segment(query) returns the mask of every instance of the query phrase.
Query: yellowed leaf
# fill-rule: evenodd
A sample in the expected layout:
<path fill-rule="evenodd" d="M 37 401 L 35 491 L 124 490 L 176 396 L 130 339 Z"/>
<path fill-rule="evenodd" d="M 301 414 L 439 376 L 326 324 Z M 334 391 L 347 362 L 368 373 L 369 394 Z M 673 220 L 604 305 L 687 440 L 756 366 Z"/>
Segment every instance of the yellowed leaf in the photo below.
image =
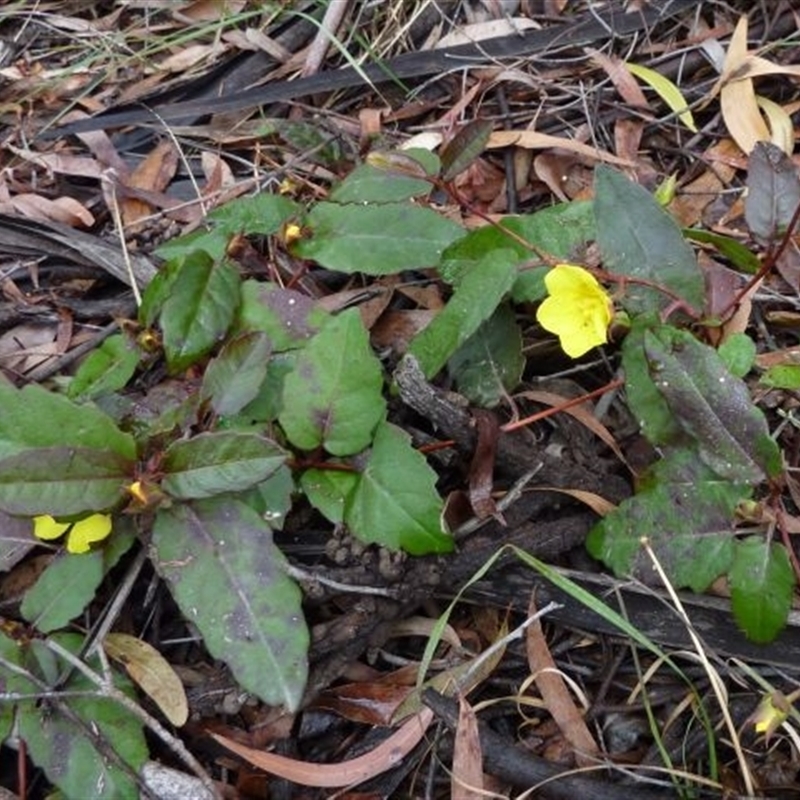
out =
<path fill-rule="evenodd" d="M 515 146 L 527 149 L 537 149 L 558 148 L 575 153 L 593 161 L 601 161 L 619 166 L 630 167 L 635 167 L 636 163 L 583 143 L 565 138 L 528 130 L 521 131 L 501 130 L 492 133 L 486 145 L 487 149 Z"/>
<path fill-rule="evenodd" d="M 781 148 L 787 155 L 791 156 L 794 149 L 794 130 L 792 121 L 789 115 L 780 105 L 769 99 L 760 95 L 756 95 L 756 103 L 766 117 L 771 133 L 771 142 Z"/>
<path fill-rule="evenodd" d="M 749 54 L 741 65 L 736 69 L 735 74 L 730 75 L 727 79 L 729 81 L 734 81 L 766 76 L 781 75 L 800 77 L 800 65 L 785 65 L 777 64 L 756 55 Z"/>
<path fill-rule="evenodd" d="M 749 154 L 758 141 L 771 141 L 789 154 L 793 149 L 794 135 L 791 121 L 786 111 L 770 101 L 756 95 L 753 78 L 774 75 L 784 75 L 800 77 L 800 65 L 779 65 L 747 51 L 747 16 L 742 16 L 737 23 L 725 59 L 721 77 L 710 93 L 711 98 L 719 92 L 722 115 L 731 136 L 745 153 Z M 769 128 L 762 114 L 762 110 L 769 123 Z"/>
<path fill-rule="evenodd" d="M 770 141 L 770 133 L 758 107 L 754 87 L 751 80 L 730 82 L 723 86 L 720 93 L 720 105 L 723 118 L 731 136 L 744 153 L 749 155 L 758 141 Z"/>
<path fill-rule="evenodd" d="M 677 85 L 665 76 L 650 68 L 635 63 L 626 63 L 627 68 L 633 75 L 647 84 L 654 90 L 690 131 L 697 132 L 697 128 L 695 124 L 691 110 Z"/>
<path fill-rule="evenodd" d="M 105 650 L 111 658 L 122 663 L 131 678 L 156 704 L 171 724 L 181 726 L 188 720 L 188 703 L 182 682 L 171 666 L 155 648 L 136 637 L 120 633 L 109 633 L 103 642 Z"/>

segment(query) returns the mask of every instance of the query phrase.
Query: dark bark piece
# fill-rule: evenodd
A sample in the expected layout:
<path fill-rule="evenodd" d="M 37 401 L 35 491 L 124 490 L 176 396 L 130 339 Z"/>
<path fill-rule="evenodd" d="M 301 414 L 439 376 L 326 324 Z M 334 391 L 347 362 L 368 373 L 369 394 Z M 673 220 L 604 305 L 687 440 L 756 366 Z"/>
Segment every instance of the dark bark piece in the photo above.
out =
<path fill-rule="evenodd" d="M 130 275 L 121 249 L 105 242 L 97 237 L 55 222 L 47 222 L 6 214 L 0 214 L 0 252 L 10 253 L 23 257 L 39 258 L 44 255 L 103 270 L 127 285 L 131 283 Z M 156 265 L 142 254 L 130 253 L 130 263 L 134 278 L 139 288 L 144 289 L 156 273 Z"/>
<path fill-rule="evenodd" d="M 173 123 L 195 118 L 199 115 L 232 111 L 278 101 L 285 101 L 322 92 L 363 85 L 363 75 L 374 83 L 446 72 L 465 64 L 476 65 L 493 62 L 499 59 L 540 55 L 559 47 L 577 48 L 614 37 L 625 37 L 649 28 L 696 5 L 695 0 L 669 0 L 657 6 L 647 6 L 639 13 L 625 13 L 621 4 L 615 3 L 612 8 L 583 15 L 562 25 L 527 31 L 521 33 L 443 49 L 403 54 L 380 64 L 369 64 L 362 68 L 362 75 L 351 67 L 320 73 L 309 77 L 251 88 L 212 100 L 189 101 L 157 106 L 151 111 L 145 108 L 109 112 L 55 129 L 55 134 L 72 133 L 131 124 L 159 124 L 163 121 Z"/>
<path fill-rule="evenodd" d="M 594 779 L 572 774 L 572 768 L 563 768 L 534 754 L 520 746 L 516 746 L 506 738 L 496 733 L 479 719 L 478 724 L 483 761 L 485 771 L 511 784 L 516 788 L 526 790 L 544 781 L 550 781 L 538 789 L 536 796 L 553 800 L 629 800 L 632 796 L 640 800 L 666 800 L 675 796 L 674 787 L 662 789 L 650 787 L 643 783 L 624 785 L 607 780 Z M 423 691 L 423 700 L 452 731 L 456 730 L 458 723 L 458 703 L 429 688 Z"/>
<path fill-rule="evenodd" d="M 749 641 L 737 627 L 732 617 L 729 599 L 679 592 L 681 601 L 696 631 L 708 649 L 720 656 L 734 656 L 749 662 L 768 663 L 796 673 L 800 658 L 800 614 L 791 611 L 788 627 L 772 643 L 760 644 Z M 685 625 L 664 593 L 642 586 L 603 575 L 568 571 L 568 577 L 613 608 L 619 611 L 644 635 L 658 645 L 685 649 L 693 646 Z M 582 604 L 564 593 L 531 569 L 510 566 L 486 580 L 478 582 L 466 592 L 466 599 L 503 608 L 511 606 L 525 614 L 530 594 L 535 591 L 538 605 L 543 606 L 553 600 L 564 607 L 548 615 L 548 619 L 575 628 L 598 633 L 622 636 L 617 628 Z M 621 596 L 623 608 L 616 601 L 616 591 Z"/>

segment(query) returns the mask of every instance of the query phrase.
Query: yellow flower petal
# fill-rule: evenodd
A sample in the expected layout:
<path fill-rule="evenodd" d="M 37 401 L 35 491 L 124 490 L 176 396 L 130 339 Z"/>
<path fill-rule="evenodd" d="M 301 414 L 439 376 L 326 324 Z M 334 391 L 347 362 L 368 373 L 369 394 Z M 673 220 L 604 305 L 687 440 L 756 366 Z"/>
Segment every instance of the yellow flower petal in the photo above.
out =
<path fill-rule="evenodd" d="M 609 296 L 593 275 L 581 267 L 561 263 L 548 272 L 544 279 L 549 295 L 537 310 L 537 319 L 542 327 L 558 336 L 563 350 L 572 358 L 577 358 L 596 346 L 607 342 L 607 330 L 612 318 L 612 309 Z"/>
<path fill-rule="evenodd" d="M 70 523 L 61 523 L 57 521 L 50 515 L 43 515 L 34 517 L 34 534 L 37 538 L 48 541 L 59 538 L 70 526 Z"/>
<path fill-rule="evenodd" d="M 95 514 L 75 523 L 70 531 L 67 542 L 67 550 L 71 553 L 79 554 L 89 552 L 91 543 L 105 539 L 111 533 L 111 516 L 102 514 Z"/>

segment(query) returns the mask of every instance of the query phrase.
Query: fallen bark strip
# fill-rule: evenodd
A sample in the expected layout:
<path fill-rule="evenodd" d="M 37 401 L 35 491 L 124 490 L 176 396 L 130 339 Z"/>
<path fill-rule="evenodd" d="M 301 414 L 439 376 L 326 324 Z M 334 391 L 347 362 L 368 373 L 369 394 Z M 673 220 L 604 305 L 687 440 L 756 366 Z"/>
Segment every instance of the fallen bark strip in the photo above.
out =
<path fill-rule="evenodd" d="M 625 13 L 621 4 L 615 4 L 612 8 L 583 15 L 564 24 L 447 48 L 404 54 L 380 63 L 366 65 L 360 72 L 350 67 L 320 73 L 304 78 L 256 87 L 213 99 L 193 100 L 156 106 L 151 110 L 145 107 L 118 111 L 111 111 L 53 129 L 52 133 L 59 135 L 133 124 L 159 125 L 163 122 L 176 123 L 208 114 L 234 111 L 280 101 L 286 101 L 313 94 L 362 85 L 365 78 L 375 83 L 447 72 L 455 68 L 483 65 L 500 59 L 529 57 L 549 51 L 557 47 L 582 47 L 613 38 L 624 38 L 645 30 L 695 6 L 696 0 L 670 0 L 657 6 L 649 5 L 636 13 Z"/>
<path fill-rule="evenodd" d="M 680 598 L 695 630 L 709 650 L 722 657 L 733 656 L 751 662 L 767 663 L 796 673 L 800 664 L 800 612 L 792 610 L 785 630 L 771 643 L 760 644 L 749 641 L 734 623 L 728 598 L 680 592 Z M 691 640 L 685 624 L 664 594 L 636 583 L 598 574 L 559 570 L 572 580 L 622 614 L 645 636 L 660 646 L 693 649 Z M 535 591 L 538 605 L 556 601 L 563 607 L 548 615 L 548 619 L 582 630 L 618 636 L 622 635 L 615 626 L 553 585 L 533 570 L 523 566 L 505 566 L 496 576 L 470 586 L 464 599 L 505 608 L 510 606 L 525 614 L 530 594 Z M 618 591 L 621 603 L 615 599 Z"/>
<path fill-rule="evenodd" d="M 541 783 L 534 796 L 550 800 L 629 800 L 632 796 L 639 800 L 667 800 L 675 797 L 675 789 L 652 788 L 641 782 L 627 785 L 571 773 L 570 769 L 562 767 L 535 755 L 529 751 L 511 744 L 506 737 L 500 736 L 479 719 L 478 725 L 485 770 L 489 773 L 512 784 L 517 789 L 528 789 Z M 422 691 L 422 700 L 454 732 L 458 723 L 458 703 L 429 688 Z"/>

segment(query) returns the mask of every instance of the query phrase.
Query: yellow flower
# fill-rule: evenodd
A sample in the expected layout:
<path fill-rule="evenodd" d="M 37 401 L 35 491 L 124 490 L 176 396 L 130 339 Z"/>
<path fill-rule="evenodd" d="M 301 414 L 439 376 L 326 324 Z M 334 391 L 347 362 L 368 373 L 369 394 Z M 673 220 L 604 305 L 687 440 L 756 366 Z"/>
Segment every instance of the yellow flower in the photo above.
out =
<path fill-rule="evenodd" d="M 91 543 L 105 539 L 110 534 L 112 526 L 110 515 L 100 514 L 95 514 L 73 523 L 61 523 L 49 515 L 42 515 L 34 518 L 34 534 L 38 539 L 49 540 L 57 539 L 69 529 L 67 540 L 67 550 L 71 553 L 77 554 L 89 552 Z"/>
<path fill-rule="evenodd" d="M 748 720 L 754 727 L 756 733 L 763 734 L 767 742 L 778 728 L 785 722 L 789 715 L 790 704 L 787 698 L 781 693 L 777 691 L 764 696 L 756 710 Z"/>
<path fill-rule="evenodd" d="M 548 272 L 544 279 L 549 295 L 540 306 L 537 312 L 537 319 L 544 329 L 558 336 L 563 350 L 572 358 L 578 358 L 594 347 L 607 342 L 607 329 L 612 317 L 612 305 L 609 296 L 591 273 L 581 267 L 567 264 L 558 264 Z"/>

